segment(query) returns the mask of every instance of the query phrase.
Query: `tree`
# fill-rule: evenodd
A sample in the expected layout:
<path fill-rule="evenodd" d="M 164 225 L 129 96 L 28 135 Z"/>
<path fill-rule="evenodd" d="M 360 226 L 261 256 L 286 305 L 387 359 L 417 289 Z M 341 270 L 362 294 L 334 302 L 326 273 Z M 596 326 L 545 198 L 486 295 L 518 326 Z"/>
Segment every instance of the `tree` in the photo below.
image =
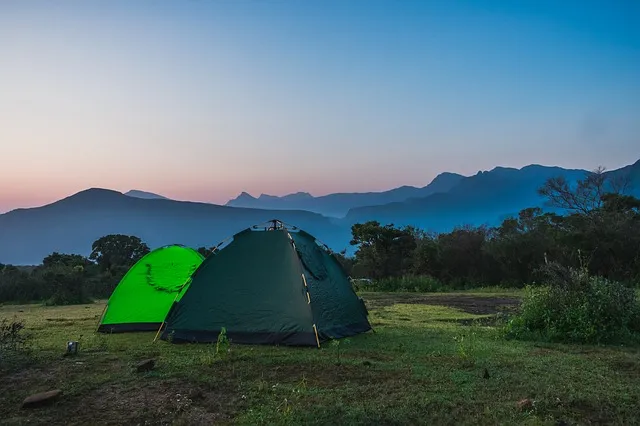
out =
<path fill-rule="evenodd" d="M 599 168 L 572 187 L 563 177 L 550 178 L 539 191 L 541 195 L 546 196 L 553 205 L 567 210 L 572 213 L 563 219 L 566 224 L 565 237 L 567 245 L 573 253 L 571 257 L 576 257 L 580 265 L 588 267 L 591 273 L 613 279 L 633 281 L 640 275 L 640 258 L 637 254 L 637 248 L 640 243 L 640 223 L 638 213 L 640 209 L 640 200 L 625 194 L 630 185 L 630 174 L 604 173 L 604 168 Z"/>
<path fill-rule="evenodd" d="M 331 254 L 341 265 L 345 271 L 349 275 L 353 275 L 353 268 L 356 260 L 352 257 L 348 257 L 345 249 L 340 252 L 332 252 Z"/>
<path fill-rule="evenodd" d="M 47 267 L 56 266 L 64 266 L 77 267 L 75 266 L 85 267 L 91 265 L 92 263 L 90 260 L 83 256 L 75 254 L 66 254 L 54 252 L 43 259 L 43 266 Z"/>
<path fill-rule="evenodd" d="M 562 235 L 566 228 L 562 217 L 552 213 L 543 213 L 540 208 L 528 208 L 521 211 L 517 218 L 509 218 L 504 220 L 501 225 L 494 230 L 488 249 L 495 260 L 500 264 L 500 280 L 520 285 L 532 282 L 533 271 L 545 263 L 546 259 L 552 259 L 557 260 L 562 257 L 562 251 L 559 245 L 563 240 Z"/>
<path fill-rule="evenodd" d="M 632 196 L 612 193 L 603 195 L 602 199 L 603 203 L 602 209 L 608 212 L 625 213 L 625 214 L 638 215 L 640 214 L 640 199 L 636 198 Z"/>
<path fill-rule="evenodd" d="M 80 266 L 73 267 L 57 265 L 45 271 L 42 277 L 46 285 L 51 289 L 52 293 L 51 297 L 45 302 L 49 305 L 65 305 L 90 303 L 91 299 L 86 295 L 86 278 Z"/>
<path fill-rule="evenodd" d="M 493 281 L 496 269 L 494 263 L 485 250 L 488 238 L 491 230 L 484 227 L 472 227 L 466 226 L 454 229 L 452 232 L 438 235 L 437 240 L 441 270 L 439 278 L 443 281 L 465 286 L 470 286 L 474 284 L 485 284 Z"/>
<path fill-rule="evenodd" d="M 636 281 L 640 276 L 640 256 L 637 251 L 640 246 L 640 200 L 631 196 L 616 194 L 604 194 L 602 208 L 592 213 L 592 220 L 583 220 L 579 217 L 573 219 L 576 225 L 574 233 L 577 246 L 585 253 L 591 273 L 612 279 L 626 281 Z"/>
<path fill-rule="evenodd" d="M 578 181 L 574 188 L 563 176 L 555 177 L 548 179 L 545 183 L 538 191 L 539 194 L 547 198 L 554 206 L 577 213 L 587 215 L 591 212 L 602 207 L 603 203 L 603 197 L 607 194 L 623 194 L 628 188 L 630 184 L 630 179 L 628 175 L 613 175 L 605 173 L 604 167 L 599 167 L 583 179 Z"/>
<path fill-rule="evenodd" d="M 397 228 L 392 224 L 382 226 L 376 221 L 370 221 L 363 224 L 356 224 L 352 226 L 352 238 L 350 244 L 358 247 L 355 254 L 356 260 L 371 278 L 377 278 L 402 275 L 408 271 L 411 265 L 412 255 L 416 247 L 416 237 L 418 233 L 413 227 L 406 227 L 402 229 Z"/>
<path fill-rule="evenodd" d="M 431 235 L 425 235 L 417 239 L 417 246 L 414 255 L 412 268 L 412 272 L 417 275 L 425 275 L 434 277 L 438 277 L 441 271 L 441 267 L 439 246 L 437 242 L 437 236 Z"/>
<path fill-rule="evenodd" d="M 119 234 L 112 234 L 100 238 L 92 244 L 92 252 L 89 259 L 96 261 L 99 266 L 104 270 L 110 270 L 115 267 L 123 268 L 129 268 L 150 251 L 149 247 L 138 237 Z"/>

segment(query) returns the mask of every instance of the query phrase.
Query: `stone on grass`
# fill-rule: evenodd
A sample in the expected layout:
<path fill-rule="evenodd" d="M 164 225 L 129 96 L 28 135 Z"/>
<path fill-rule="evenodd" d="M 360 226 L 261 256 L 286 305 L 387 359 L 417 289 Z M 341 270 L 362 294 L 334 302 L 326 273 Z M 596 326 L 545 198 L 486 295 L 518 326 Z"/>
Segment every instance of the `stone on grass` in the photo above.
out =
<path fill-rule="evenodd" d="M 144 372 L 149 371 L 153 369 L 155 365 L 155 360 L 153 359 L 149 359 L 141 362 L 136 366 L 136 370 L 139 372 Z"/>
<path fill-rule="evenodd" d="M 50 403 L 57 399 L 62 393 L 61 389 L 53 390 L 32 395 L 28 397 L 23 401 L 22 408 L 32 408 L 42 406 Z"/>
<path fill-rule="evenodd" d="M 518 400 L 517 406 L 520 411 L 529 410 L 532 408 L 533 408 L 533 401 L 530 399 L 526 398 L 519 401 Z"/>

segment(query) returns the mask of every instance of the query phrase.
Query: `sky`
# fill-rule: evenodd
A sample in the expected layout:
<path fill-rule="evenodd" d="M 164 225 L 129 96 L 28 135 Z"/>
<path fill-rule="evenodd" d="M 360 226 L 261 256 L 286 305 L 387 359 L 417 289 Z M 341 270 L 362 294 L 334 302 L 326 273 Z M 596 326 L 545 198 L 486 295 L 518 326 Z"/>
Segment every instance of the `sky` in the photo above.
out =
<path fill-rule="evenodd" d="M 439 173 L 447 171 L 469 175 L 498 166 L 521 167 L 531 163 L 590 169 L 601 166 L 612 170 L 640 159 L 640 2 L 633 0 L 574 1 L 348 0 L 135 0 L 52 1 L 4 0 L 0 4 L 0 212 L 45 204 L 90 187 L 148 190 L 176 199 L 224 203 L 242 191 L 280 195 L 304 190 L 314 195 L 341 192 L 385 190 L 402 185 L 424 186 Z"/>

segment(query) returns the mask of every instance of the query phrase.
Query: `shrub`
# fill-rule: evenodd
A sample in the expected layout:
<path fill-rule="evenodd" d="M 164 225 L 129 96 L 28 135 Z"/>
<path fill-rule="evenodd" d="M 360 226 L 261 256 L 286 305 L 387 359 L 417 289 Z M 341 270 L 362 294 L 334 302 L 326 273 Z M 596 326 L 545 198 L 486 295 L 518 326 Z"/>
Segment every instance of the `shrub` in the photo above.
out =
<path fill-rule="evenodd" d="M 26 339 L 22 332 L 24 328 L 24 322 L 16 320 L 10 321 L 4 318 L 0 321 L 0 350 L 8 350 L 15 351 L 20 349 L 25 343 Z"/>
<path fill-rule="evenodd" d="M 601 277 L 589 275 L 586 270 L 565 268 L 552 264 L 545 267 L 544 273 L 547 278 L 546 285 L 538 287 L 526 286 L 521 313 L 507 324 L 507 335 L 516 338 L 541 338 L 549 341 L 598 344 L 637 340 L 640 336 L 640 309 L 635 291 L 619 283 Z"/>
<path fill-rule="evenodd" d="M 9 367 L 15 367 L 30 360 L 28 344 L 28 335 L 24 335 L 24 322 L 16 319 L 11 321 L 5 318 L 0 321 L 0 366 L 4 368 Z"/>

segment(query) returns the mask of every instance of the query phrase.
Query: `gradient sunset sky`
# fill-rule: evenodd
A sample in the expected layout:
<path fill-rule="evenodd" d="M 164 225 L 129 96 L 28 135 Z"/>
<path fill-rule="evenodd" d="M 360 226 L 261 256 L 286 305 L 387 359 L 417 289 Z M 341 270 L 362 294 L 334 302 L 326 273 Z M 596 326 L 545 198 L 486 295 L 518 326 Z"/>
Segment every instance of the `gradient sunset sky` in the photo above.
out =
<path fill-rule="evenodd" d="M 1 0 L 0 9 L 0 212 L 47 203 L 90 187 L 157 192 L 173 198 L 223 203 L 243 191 L 281 195 L 302 190 L 319 196 L 330 192 L 383 190 L 404 184 L 423 186 L 443 170 L 467 174 L 500 166 L 520 167 L 532 163 L 581 168 L 617 168 L 640 159 L 640 0 L 562 1 L 236 0 L 128 1 Z"/>

